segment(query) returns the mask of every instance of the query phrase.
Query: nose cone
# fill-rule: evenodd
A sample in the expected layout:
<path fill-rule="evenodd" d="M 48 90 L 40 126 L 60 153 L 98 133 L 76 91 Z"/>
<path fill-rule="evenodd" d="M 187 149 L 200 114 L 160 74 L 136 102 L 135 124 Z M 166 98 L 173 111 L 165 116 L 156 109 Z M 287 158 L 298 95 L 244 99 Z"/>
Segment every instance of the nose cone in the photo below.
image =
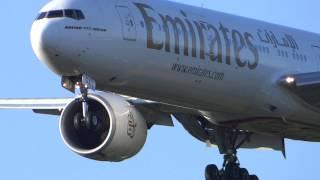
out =
<path fill-rule="evenodd" d="M 59 75 L 68 75 L 70 70 L 70 62 L 66 60 L 63 56 L 63 49 L 61 48 L 61 44 L 63 40 L 63 35 L 58 31 L 62 28 L 59 26 L 59 22 L 51 21 L 45 19 L 41 21 L 35 21 L 32 26 L 31 31 L 31 42 L 33 50 L 40 61 L 48 67 L 54 72 Z"/>

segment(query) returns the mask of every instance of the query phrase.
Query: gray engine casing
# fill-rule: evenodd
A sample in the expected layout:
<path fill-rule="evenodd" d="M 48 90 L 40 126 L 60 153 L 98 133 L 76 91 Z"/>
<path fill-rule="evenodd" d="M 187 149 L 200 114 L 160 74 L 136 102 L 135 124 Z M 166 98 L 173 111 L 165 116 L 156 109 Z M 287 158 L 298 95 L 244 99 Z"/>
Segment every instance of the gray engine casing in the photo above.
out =
<path fill-rule="evenodd" d="M 97 106 L 97 108 L 105 114 L 105 121 L 109 125 L 106 134 L 102 137 L 105 137 L 97 147 L 89 148 L 81 145 L 79 137 L 75 133 L 73 127 L 73 118 L 75 113 L 81 111 L 82 113 L 82 107 L 78 97 L 67 105 L 62 112 L 59 125 L 60 133 L 65 144 L 74 152 L 80 155 L 93 160 L 118 162 L 127 159 L 137 154 L 142 148 L 145 143 L 147 135 L 147 128 L 146 121 L 138 110 L 124 98 L 115 94 L 96 91 L 88 94 L 88 102 L 89 106 Z"/>

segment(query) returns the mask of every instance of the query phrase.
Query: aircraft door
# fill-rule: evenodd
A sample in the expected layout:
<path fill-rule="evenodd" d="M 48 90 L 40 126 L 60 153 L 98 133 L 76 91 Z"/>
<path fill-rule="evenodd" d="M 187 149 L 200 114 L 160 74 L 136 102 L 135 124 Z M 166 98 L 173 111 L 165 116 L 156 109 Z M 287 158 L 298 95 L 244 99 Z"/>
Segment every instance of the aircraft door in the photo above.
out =
<path fill-rule="evenodd" d="M 128 5 L 127 1 L 123 0 L 119 0 L 116 5 L 116 9 L 120 18 L 122 29 L 122 35 L 124 40 L 131 41 L 136 41 L 137 32 L 136 27 L 135 21 L 132 13 Z"/>

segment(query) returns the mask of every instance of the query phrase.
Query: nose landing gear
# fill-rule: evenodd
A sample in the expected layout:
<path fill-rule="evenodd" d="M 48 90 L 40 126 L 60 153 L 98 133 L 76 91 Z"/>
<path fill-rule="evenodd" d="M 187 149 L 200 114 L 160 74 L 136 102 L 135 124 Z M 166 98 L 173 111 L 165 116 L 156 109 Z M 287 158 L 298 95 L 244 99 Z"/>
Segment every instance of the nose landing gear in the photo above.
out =
<path fill-rule="evenodd" d="M 72 77 L 62 77 L 62 79 L 61 83 L 64 88 L 74 93 L 76 89 L 79 89 L 81 94 L 81 98 L 80 100 L 82 103 L 82 122 L 87 122 L 87 124 L 91 124 L 89 120 L 91 119 L 88 111 L 89 107 L 88 106 L 88 92 L 89 90 L 93 90 L 94 91 L 96 87 L 96 83 L 94 79 L 90 78 L 88 75 L 84 74 L 81 74 L 83 75 Z"/>

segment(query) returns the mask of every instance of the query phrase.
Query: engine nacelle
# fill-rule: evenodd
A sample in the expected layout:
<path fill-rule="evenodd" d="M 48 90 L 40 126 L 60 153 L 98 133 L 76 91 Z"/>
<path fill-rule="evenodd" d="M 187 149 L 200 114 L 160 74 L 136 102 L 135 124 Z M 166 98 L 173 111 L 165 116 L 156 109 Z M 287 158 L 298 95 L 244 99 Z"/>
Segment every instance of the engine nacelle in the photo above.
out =
<path fill-rule="evenodd" d="M 147 127 L 146 122 L 140 112 L 122 97 L 114 94 L 96 91 L 96 92 L 88 94 L 88 115 L 91 121 L 84 121 L 82 114 L 82 102 L 80 101 L 80 97 L 75 99 L 67 105 L 61 115 L 60 124 L 60 131 L 63 141 L 71 150 L 80 155 L 94 160 L 118 162 L 129 158 L 137 154 L 142 148 L 146 140 L 147 134 Z"/>

